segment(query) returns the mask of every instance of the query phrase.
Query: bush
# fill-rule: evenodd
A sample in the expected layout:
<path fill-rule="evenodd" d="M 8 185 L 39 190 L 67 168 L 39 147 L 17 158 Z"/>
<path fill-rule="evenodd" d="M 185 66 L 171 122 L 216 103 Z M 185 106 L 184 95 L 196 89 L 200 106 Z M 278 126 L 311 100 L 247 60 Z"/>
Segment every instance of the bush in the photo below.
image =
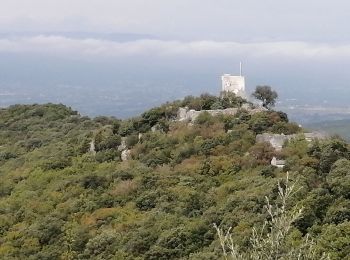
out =
<path fill-rule="evenodd" d="M 119 161 L 120 161 L 120 159 L 121 153 L 119 151 L 110 149 L 108 150 L 100 151 L 96 153 L 95 157 L 96 161 L 100 163 L 104 162 Z"/>
<path fill-rule="evenodd" d="M 128 147 L 132 147 L 136 145 L 139 141 L 138 135 L 130 135 L 128 136 L 127 136 L 126 140 L 126 144 Z"/>
<path fill-rule="evenodd" d="M 15 153 L 6 151 L 4 152 L 0 152 L 0 161 L 3 161 L 15 158 L 17 158 L 17 155 Z"/>
<path fill-rule="evenodd" d="M 201 113 L 200 113 L 197 118 L 196 117 L 195 123 L 200 125 L 204 125 L 204 124 L 208 126 L 214 124 L 215 120 L 215 118 L 207 112 L 205 111 Z"/>
<path fill-rule="evenodd" d="M 278 187 L 278 192 L 281 203 L 281 205 L 272 206 L 268 199 L 265 208 L 269 216 L 268 220 L 266 220 L 263 226 L 259 229 L 254 228 L 250 240 L 250 248 L 247 250 L 241 250 L 238 246 L 234 244 L 230 228 L 225 232 L 220 228 L 214 224 L 222 249 L 223 254 L 226 260 L 229 257 L 234 260 L 241 260 L 250 259 L 254 260 L 267 259 L 284 259 L 288 260 L 301 259 L 309 259 L 311 260 L 330 259 L 320 250 L 316 256 L 316 250 L 315 243 L 310 239 L 308 235 L 305 237 L 303 243 L 297 246 L 292 246 L 287 243 L 287 239 L 291 232 L 293 223 L 302 215 L 302 209 L 296 209 L 287 211 L 287 203 L 290 198 L 295 192 L 295 184 L 290 185 L 288 179 L 288 174 L 284 189 L 279 182 Z M 268 232 L 266 234 L 266 228 Z"/>
<path fill-rule="evenodd" d="M 261 175 L 265 177 L 275 177 L 275 173 L 276 167 L 274 166 L 269 165 L 271 166 L 267 166 L 263 168 L 260 172 Z"/>
<path fill-rule="evenodd" d="M 322 228 L 322 232 L 317 242 L 317 250 L 320 255 L 323 252 L 328 252 L 331 259 L 347 259 L 350 254 L 350 221 L 345 222 L 338 225 L 331 224 Z"/>
<path fill-rule="evenodd" d="M 148 192 L 137 198 L 136 203 L 137 208 L 143 211 L 145 211 L 150 210 L 156 206 L 159 195 L 157 192 L 155 192 L 151 191 L 153 192 Z"/>
<path fill-rule="evenodd" d="M 332 167 L 332 169 L 328 175 L 327 178 L 327 183 L 328 183 L 331 190 L 337 197 L 340 196 L 350 199 L 350 161 L 346 159 L 341 159 L 337 161 L 336 161 Z"/>
<path fill-rule="evenodd" d="M 43 163 L 41 168 L 46 171 L 49 170 L 61 170 L 72 165 L 72 162 L 70 158 L 66 157 L 59 156 L 56 158 L 50 158 L 48 159 Z"/>
<path fill-rule="evenodd" d="M 96 151 L 101 151 L 111 149 L 117 149 L 118 147 L 121 143 L 121 136 L 117 135 L 114 135 L 112 130 L 110 129 L 102 129 L 96 134 L 95 139 L 95 147 Z"/>
<path fill-rule="evenodd" d="M 86 247 L 82 255 L 83 259 L 89 258 L 96 259 L 112 259 L 114 255 L 119 248 L 118 247 L 118 243 L 121 239 L 121 236 L 117 233 L 112 230 L 106 230 L 96 236 L 92 238 L 87 242 Z"/>
<path fill-rule="evenodd" d="M 105 188 L 107 185 L 107 179 L 104 177 L 99 176 L 95 175 L 91 175 L 83 178 L 82 182 L 82 186 L 86 189 L 95 189 L 100 188 L 98 187 Z"/>

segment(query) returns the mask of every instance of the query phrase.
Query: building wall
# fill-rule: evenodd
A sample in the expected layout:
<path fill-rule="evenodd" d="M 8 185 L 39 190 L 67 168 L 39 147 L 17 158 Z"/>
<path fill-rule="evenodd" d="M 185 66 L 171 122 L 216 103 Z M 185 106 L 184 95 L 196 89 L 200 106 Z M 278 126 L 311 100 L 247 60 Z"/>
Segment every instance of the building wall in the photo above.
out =
<path fill-rule="evenodd" d="M 256 142 L 266 142 L 270 143 L 273 148 L 277 151 L 283 150 L 282 149 L 282 148 L 285 142 L 292 139 L 297 137 L 299 135 L 295 134 L 290 135 L 278 134 L 274 134 L 264 133 L 262 134 L 258 134 L 256 137 Z M 311 142 L 312 140 L 319 139 L 326 139 L 328 136 L 324 134 L 317 132 L 312 132 L 310 133 L 303 133 L 303 135 L 306 141 Z"/>
<path fill-rule="evenodd" d="M 245 98 L 245 78 L 242 76 L 233 76 L 229 74 L 224 74 L 222 77 L 222 91 L 231 92 L 235 93 L 238 96 Z"/>
<path fill-rule="evenodd" d="M 234 115 L 237 113 L 238 109 L 238 108 L 219 109 L 217 110 L 207 110 L 197 111 L 192 109 L 190 110 L 187 108 L 179 108 L 178 115 L 178 121 L 195 121 L 198 116 L 203 112 L 206 112 L 213 116 L 216 116 L 221 114 L 230 115 Z"/>
<path fill-rule="evenodd" d="M 203 112 L 206 112 L 213 116 L 216 116 L 221 114 L 228 115 L 235 115 L 238 111 L 241 108 L 229 108 L 225 109 L 209 110 L 203 110 L 199 111 L 191 109 L 187 107 L 183 107 L 178 109 L 178 121 L 195 121 L 198 116 Z M 251 108 L 248 106 L 242 106 L 242 109 L 246 109 L 247 110 L 249 114 L 260 113 L 258 112 L 266 111 L 266 109 L 262 107 L 255 108 Z"/>
<path fill-rule="evenodd" d="M 260 143 L 261 142 L 266 142 L 270 143 L 272 147 L 278 151 L 280 151 L 286 141 L 291 139 L 295 137 L 295 135 L 291 135 L 275 134 L 263 133 L 265 134 L 258 134 L 256 137 L 256 142 Z"/>

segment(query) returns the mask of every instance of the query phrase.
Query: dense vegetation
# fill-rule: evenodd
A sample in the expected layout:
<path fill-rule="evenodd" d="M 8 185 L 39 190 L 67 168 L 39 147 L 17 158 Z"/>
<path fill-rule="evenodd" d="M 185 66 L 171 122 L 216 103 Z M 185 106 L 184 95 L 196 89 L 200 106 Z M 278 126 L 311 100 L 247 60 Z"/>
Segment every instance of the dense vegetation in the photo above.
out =
<path fill-rule="evenodd" d="M 291 247 L 302 243 L 304 234 L 309 233 L 315 240 L 317 254 L 328 253 L 331 259 L 344 259 L 350 255 L 350 160 L 348 143 L 338 138 L 309 143 L 303 138 L 302 131 L 296 124 L 289 123 L 287 115 L 281 112 L 266 111 L 251 115 L 242 108 L 237 115 L 213 117 L 203 112 L 193 124 L 175 121 L 178 106 L 186 106 L 197 109 L 223 108 L 242 105 L 242 100 L 231 97 L 217 98 L 206 94 L 198 98 L 190 97 L 146 111 L 140 117 L 124 120 L 106 117 L 88 118 L 62 105 L 18 105 L 0 110 L 0 259 L 220 259 L 222 253 L 213 223 L 224 229 L 232 226 L 233 242 L 248 251 L 252 227 L 263 224 L 269 214 L 264 210 L 265 196 L 272 202 L 278 202 L 277 182 L 289 171 L 290 179 L 298 180 L 299 191 L 290 203 L 290 208 L 304 206 L 304 213 L 293 225 L 286 239 Z M 270 166 L 269 162 L 276 153 L 268 143 L 255 143 L 255 136 L 262 132 L 281 133 L 300 133 L 300 137 L 288 142 L 278 156 L 287 160 L 286 166 L 283 170 Z M 131 152 L 132 159 L 122 162 L 119 147 L 123 139 Z M 91 140 L 95 140 L 95 153 L 89 152 Z"/>

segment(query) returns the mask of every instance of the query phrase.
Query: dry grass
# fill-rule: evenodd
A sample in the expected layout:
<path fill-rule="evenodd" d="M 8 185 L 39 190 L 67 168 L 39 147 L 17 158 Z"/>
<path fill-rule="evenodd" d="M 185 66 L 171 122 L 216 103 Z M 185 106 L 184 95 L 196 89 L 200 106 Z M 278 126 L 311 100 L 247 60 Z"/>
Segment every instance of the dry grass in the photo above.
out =
<path fill-rule="evenodd" d="M 137 190 L 138 186 L 138 184 L 133 180 L 126 180 L 118 183 L 114 186 L 110 192 L 111 195 L 116 196 L 123 196 L 128 195 L 132 193 Z"/>

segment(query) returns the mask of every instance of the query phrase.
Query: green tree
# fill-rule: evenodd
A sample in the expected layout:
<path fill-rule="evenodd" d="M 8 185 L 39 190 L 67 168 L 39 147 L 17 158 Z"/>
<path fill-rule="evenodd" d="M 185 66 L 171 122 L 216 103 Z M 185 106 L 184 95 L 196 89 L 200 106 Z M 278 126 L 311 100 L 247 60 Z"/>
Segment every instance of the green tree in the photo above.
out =
<path fill-rule="evenodd" d="M 269 109 L 275 105 L 276 100 L 278 97 L 278 95 L 276 91 L 272 90 L 270 86 L 257 86 L 253 94 L 252 93 L 253 97 L 263 102 L 262 103 L 263 107 Z"/>
<path fill-rule="evenodd" d="M 243 104 L 247 102 L 246 100 L 239 96 L 236 96 L 234 93 L 230 92 L 224 91 L 220 93 L 221 102 L 223 107 L 226 108 L 237 107 L 241 107 L 242 105 Z"/>
<path fill-rule="evenodd" d="M 340 159 L 334 163 L 330 172 L 327 177 L 327 182 L 332 192 L 338 196 L 343 196 L 349 199 L 350 199 L 350 161 L 346 159 Z"/>
<path fill-rule="evenodd" d="M 268 214 L 268 218 L 260 229 L 253 228 L 252 235 L 250 239 L 251 247 L 247 250 L 242 250 L 235 244 L 234 244 L 230 228 L 225 232 L 215 224 L 214 225 L 218 235 L 220 244 L 222 248 L 223 254 L 225 259 L 240 260 L 247 259 L 251 260 L 272 259 L 290 260 L 299 259 L 306 259 L 310 260 L 317 259 L 330 259 L 321 248 L 321 250 L 317 250 L 313 241 L 306 235 L 303 242 L 298 246 L 293 247 L 287 242 L 293 229 L 293 223 L 302 216 L 303 208 L 297 209 L 297 208 L 289 210 L 287 204 L 290 199 L 295 193 L 295 183 L 289 185 L 288 174 L 284 188 L 279 182 L 278 185 L 278 193 L 281 204 L 279 205 L 271 205 L 269 199 L 266 197 L 267 203 L 265 207 Z"/>
<path fill-rule="evenodd" d="M 346 220 L 346 222 L 336 225 L 333 224 L 322 227 L 322 232 L 318 241 L 317 252 L 328 252 L 332 260 L 333 259 L 349 259 L 350 251 L 350 222 Z"/>

